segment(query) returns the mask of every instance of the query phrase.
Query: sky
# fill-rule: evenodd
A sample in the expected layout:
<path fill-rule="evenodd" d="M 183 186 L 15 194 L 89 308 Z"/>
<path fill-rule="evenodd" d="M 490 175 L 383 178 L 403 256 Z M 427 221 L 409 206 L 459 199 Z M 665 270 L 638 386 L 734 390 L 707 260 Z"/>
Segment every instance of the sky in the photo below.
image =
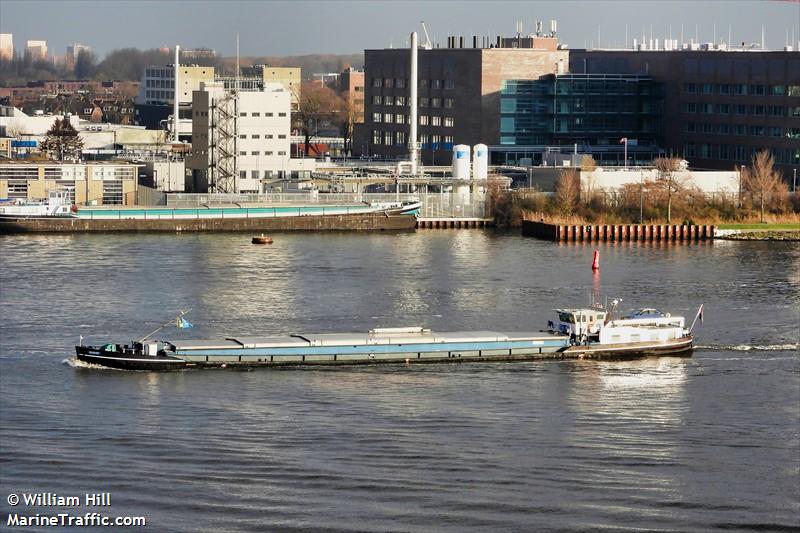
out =
<path fill-rule="evenodd" d="M 249 1 L 189 0 L 0 0 L 0 33 L 13 33 L 14 45 L 19 49 L 27 39 L 45 39 L 51 52 L 63 54 L 67 45 L 74 42 L 89 45 L 100 58 L 113 49 L 128 47 L 155 48 L 178 44 L 186 48 L 209 47 L 226 56 L 235 55 L 236 32 L 240 35 L 241 56 L 275 56 L 359 53 L 368 48 L 407 47 L 409 32 L 422 30 L 420 21 L 424 20 L 432 40 L 446 46 L 446 35 L 514 35 L 517 21 L 522 21 L 524 34 L 534 30 L 534 20 L 558 20 L 558 40 L 574 48 L 597 46 L 598 40 L 603 47 L 624 46 L 627 27 L 629 41 L 644 34 L 662 39 L 670 36 L 687 41 L 697 34 L 701 42 L 713 42 L 715 24 L 717 41 L 728 41 L 729 27 L 732 43 L 760 42 L 763 24 L 768 48 L 781 49 L 794 32 L 795 47 L 800 39 L 800 0 L 698 0 L 692 1 L 644 0 L 573 0 L 483 1 L 457 0 L 439 1 L 341 0 Z"/>

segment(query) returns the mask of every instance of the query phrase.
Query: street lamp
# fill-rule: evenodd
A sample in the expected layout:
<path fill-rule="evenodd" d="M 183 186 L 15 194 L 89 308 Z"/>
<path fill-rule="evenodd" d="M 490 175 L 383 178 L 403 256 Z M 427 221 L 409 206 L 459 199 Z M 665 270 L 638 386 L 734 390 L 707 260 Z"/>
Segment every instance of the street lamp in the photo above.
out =
<path fill-rule="evenodd" d="M 640 219 L 639 224 L 642 225 L 643 223 L 643 172 L 644 171 L 640 170 Z"/>

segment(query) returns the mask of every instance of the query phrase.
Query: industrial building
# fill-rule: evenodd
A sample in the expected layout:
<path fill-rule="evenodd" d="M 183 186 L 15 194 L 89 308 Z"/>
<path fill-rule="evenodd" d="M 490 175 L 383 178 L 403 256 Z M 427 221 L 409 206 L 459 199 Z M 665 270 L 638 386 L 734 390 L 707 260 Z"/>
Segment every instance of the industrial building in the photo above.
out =
<path fill-rule="evenodd" d="M 769 148 L 785 177 L 800 166 L 800 53 L 789 47 L 782 51 L 769 51 L 762 47 L 684 44 L 672 39 L 615 50 L 569 50 L 557 44 L 554 27 L 545 35 L 539 23 L 535 34 L 504 38 L 471 38 L 449 38 L 445 49 L 426 45 L 419 49 L 419 143 L 424 164 L 447 164 L 453 144 L 489 144 L 493 164 L 534 164 L 548 161 L 551 154 L 583 153 L 607 165 L 641 164 L 663 154 L 686 158 L 694 168 L 729 169 L 750 163 L 753 153 Z M 402 159 L 409 152 L 408 97 L 409 62 L 407 49 L 365 50 L 365 125 L 353 147 L 362 155 Z"/>
<path fill-rule="evenodd" d="M 136 205 L 137 171 L 138 165 L 127 162 L 93 162 L 71 163 L 52 161 L 8 161 L 0 163 L 0 198 L 27 200 L 43 200 L 47 198 L 50 191 L 67 191 L 71 202 L 78 204 L 105 205 Z"/>
<path fill-rule="evenodd" d="M 663 105 L 663 84 L 643 75 L 573 74 L 556 74 L 543 76 L 535 80 L 504 80 L 501 95 L 500 145 L 493 148 L 494 163 L 499 164 L 547 164 L 547 146 L 567 146 L 583 153 L 589 153 L 600 163 L 623 165 L 624 154 L 628 156 L 628 164 L 645 164 L 658 156 L 662 141 Z M 619 146 L 621 138 L 628 139 L 629 149 L 620 151 Z"/>
<path fill-rule="evenodd" d="M 252 65 L 254 66 L 240 68 L 242 77 L 260 80 L 262 84 L 274 83 L 278 83 L 284 87 L 291 95 L 291 100 L 292 110 L 296 110 L 299 105 L 299 101 L 301 94 L 301 69 L 298 67 L 279 67 L 264 65 Z"/>
<path fill-rule="evenodd" d="M 681 156 L 698 168 L 729 169 L 750 163 L 753 153 L 766 148 L 771 150 L 778 166 L 786 176 L 791 176 L 792 170 L 800 167 L 800 52 L 791 50 L 773 51 L 758 49 L 732 49 L 726 46 L 697 46 L 693 44 L 679 49 L 633 50 L 572 50 L 569 59 L 571 73 L 646 75 L 664 86 L 663 148 L 669 153 Z"/>
<path fill-rule="evenodd" d="M 9 33 L 0 33 L 0 60 L 10 61 L 12 59 L 14 51 L 13 42 L 13 34 Z"/>
<path fill-rule="evenodd" d="M 419 100 L 419 137 L 421 160 L 426 164 L 448 164 L 454 144 L 500 144 L 500 97 L 504 80 L 535 79 L 545 75 L 566 72 L 569 51 L 558 48 L 554 24 L 551 32 L 528 38 L 498 39 L 491 43 L 488 38 L 475 36 L 465 47 L 464 38 L 449 37 L 447 48 L 434 48 L 429 42 L 419 50 L 418 82 Z M 364 155 L 384 157 L 402 157 L 408 152 L 409 118 L 408 106 L 410 69 L 408 49 L 365 50 L 365 122 L 360 138 L 353 146 Z"/>
<path fill-rule="evenodd" d="M 266 184 L 301 172 L 310 173 L 314 166 L 314 160 L 290 159 L 290 135 L 291 93 L 278 83 L 266 83 L 260 88 L 247 90 L 227 88 L 222 81 L 203 83 L 193 96 L 193 118 L 192 123 L 193 153 L 187 160 L 187 171 L 192 173 L 186 188 L 188 192 L 260 193 L 265 190 Z"/>

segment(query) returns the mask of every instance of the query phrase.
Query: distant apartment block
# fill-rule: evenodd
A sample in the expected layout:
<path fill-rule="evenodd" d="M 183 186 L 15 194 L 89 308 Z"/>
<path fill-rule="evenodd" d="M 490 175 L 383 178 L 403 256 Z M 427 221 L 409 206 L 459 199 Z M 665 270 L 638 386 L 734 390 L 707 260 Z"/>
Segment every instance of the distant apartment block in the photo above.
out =
<path fill-rule="evenodd" d="M 28 40 L 26 43 L 26 54 L 32 61 L 43 60 L 47 59 L 47 45 L 46 41 L 42 40 Z"/>
<path fill-rule="evenodd" d="M 68 70 L 73 70 L 80 54 L 82 53 L 91 53 L 91 49 L 89 46 L 77 43 L 74 43 L 66 47 L 65 60 L 65 65 Z"/>
<path fill-rule="evenodd" d="M 14 51 L 13 44 L 13 34 L 9 33 L 0 33 L 0 60 L 5 60 L 7 61 L 12 59 Z"/>
<path fill-rule="evenodd" d="M 365 95 L 365 76 L 364 71 L 357 70 L 351 67 L 346 69 L 337 76 L 336 81 L 336 90 L 339 95 L 347 101 L 349 106 L 354 112 L 354 122 L 359 123 L 364 123 Z"/>

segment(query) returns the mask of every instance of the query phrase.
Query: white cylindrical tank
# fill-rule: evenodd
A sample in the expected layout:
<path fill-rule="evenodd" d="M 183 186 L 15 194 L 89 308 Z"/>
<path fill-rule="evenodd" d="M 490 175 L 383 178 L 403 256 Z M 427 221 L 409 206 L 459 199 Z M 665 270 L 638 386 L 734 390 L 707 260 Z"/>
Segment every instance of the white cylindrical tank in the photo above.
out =
<path fill-rule="evenodd" d="M 466 145 L 460 144 L 453 147 L 452 169 L 453 179 L 470 180 L 470 147 Z"/>
<path fill-rule="evenodd" d="M 474 180 L 486 180 L 488 177 L 488 147 L 484 144 L 478 144 L 473 147 L 473 159 L 472 164 L 473 170 L 472 175 Z"/>

